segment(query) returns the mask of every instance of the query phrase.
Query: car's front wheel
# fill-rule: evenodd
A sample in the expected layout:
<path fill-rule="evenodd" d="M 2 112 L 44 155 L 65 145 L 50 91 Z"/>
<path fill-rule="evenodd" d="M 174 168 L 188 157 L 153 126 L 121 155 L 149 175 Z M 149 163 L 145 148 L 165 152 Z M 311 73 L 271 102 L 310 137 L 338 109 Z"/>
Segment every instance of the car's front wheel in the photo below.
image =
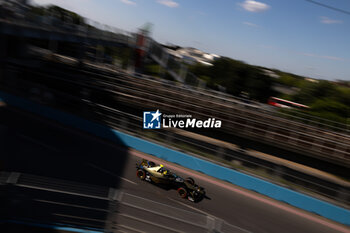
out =
<path fill-rule="evenodd" d="M 146 174 L 144 170 L 140 169 L 138 169 L 136 173 L 137 177 L 138 177 L 142 180 L 144 180 L 146 178 Z"/>
<path fill-rule="evenodd" d="M 185 188 L 181 187 L 180 188 L 179 187 L 177 191 L 181 198 L 186 198 L 187 196 L 187 190 Z"/>

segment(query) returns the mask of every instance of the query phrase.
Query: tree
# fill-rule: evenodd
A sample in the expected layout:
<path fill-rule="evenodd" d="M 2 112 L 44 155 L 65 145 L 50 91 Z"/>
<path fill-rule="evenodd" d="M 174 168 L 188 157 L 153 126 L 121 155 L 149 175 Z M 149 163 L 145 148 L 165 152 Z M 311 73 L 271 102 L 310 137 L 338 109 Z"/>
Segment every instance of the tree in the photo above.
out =
<path fill-rule="evenodd" d="M 313 104 L 316 100 L 321 99 L 328 98 L 332 98 L 334 97 L 336 93 L 336 89 L 335 85 L 328 81 L 319 81 L 318 83 L 308 82 L 304 82 L 302 86 L 301 87 L 301 91 L 293 97 L 294 101 L 308 105 L 309 105 Z"/>
<path fill-rule="evenodd" d="M 266 75 L 257 67 L 246 64 L 243 62 L 235 60 L 225 57 L 215 60 L 212 66 L 195 65 L 190 68 L 191 72 L 195 74 L 198 77 L 202 77 L 207 81 L 207 86 L 214 88 L 218 85 L 222 86 L 226 88 L 227 92 L 238 96 L 241 92 L 245 92 L 249 93 L 250 97 L 261 101 L 266 102 L 267 98 L 270 96 L 272 91 L 271 88 L 272 81 L 270 77 Z"/>
<path fill-rule="evenodd" d="M 321 113 L 332 113 L 343 118 L 348 118 L 349 116 L 350 111 L 350 107 L 343 104 L 334 100 L 330 99 L 320 99 L 316 101 L 311 105 L 311 111 Z"/>

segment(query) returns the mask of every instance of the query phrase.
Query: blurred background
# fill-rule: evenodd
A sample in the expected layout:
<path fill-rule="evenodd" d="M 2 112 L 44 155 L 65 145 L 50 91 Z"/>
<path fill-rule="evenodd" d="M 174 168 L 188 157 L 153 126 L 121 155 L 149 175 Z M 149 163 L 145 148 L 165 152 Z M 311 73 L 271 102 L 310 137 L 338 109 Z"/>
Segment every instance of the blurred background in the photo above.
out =
<path fill-rule="evenodd" d="M 0 178 L 2 203 L 0 227 L 7 232 L 71 232 L 73 228 L 110 232 L 140 232 L 133 221 L 142 219 L 140 213 L 128 213 L 130 205 L 137 205 L 139 211 L 157 200 L 170 206 L 169 192 L 140 184 L 135 175 L 134 165 L 143 155 L 135 156 L 110 129 L 114 129 L 264 180 L 303 193 L 346 209 L 350 209 L 350 112 L 349 39 L 348 22 L 350 3 L 339 0 L 339 6 L 328 5 L 329 1 L 300 1 L 293 3 L 245 1 L 210 3 L 194 8 L 193 2 L 162 0 L 148 3 L 141 1 L 52 1 L 0 0 Z M 198 204 L 201 211 L 190 216 L 198 221 L 212 214 L 225 223 L 229 232 L 280 232 L 281 226 L 268 226 L 263 216 L 266 210 L 255 212 L 255 207 L 240 203 L 247 214 L 234 218 L 218 207 L 228 202 L 239 202 L 239 198 L 227 194 L 224 199 L 217 196 Z M 164 114 L 190 114 L 195 118 L 205 120 L 211 117 L 223 121 L 220 129 L 171 128 L 156 130 L 142 129 L 142 112 L 158 109 Z M 85 121 L 105 126 L 95 137 L 74 126 L 90 127 Z M 177 224 L 159 218 L 160 223 L 176 231 Z M 304 232 L 322 232 L 316 226 L 305 224 Z M 254 212 L 259 222 L 252 223 L 245 219 Z M 209 229 L 183 228 L 184 232 L 203 232 Z M 142 189 L 150 190 L 144 194 L 147 200 L 140 201 L 140 193 Z M 304 9 L 299 13 L 285 10 L 289 7 L 294 10 Z M 109 135 L 109 140 L 101 139 L 98 135 Z M 274 213 L 268 213 L 265 218 L 274 218 Z M 148 225 L 146 232 L 156 229 Z M 127 193 L 123 200 L 118 193 Z M 232 225 L 243 228 L 232 230 Z M 191 9 L 196 9 L 195 13 L 187 13 Z"/>

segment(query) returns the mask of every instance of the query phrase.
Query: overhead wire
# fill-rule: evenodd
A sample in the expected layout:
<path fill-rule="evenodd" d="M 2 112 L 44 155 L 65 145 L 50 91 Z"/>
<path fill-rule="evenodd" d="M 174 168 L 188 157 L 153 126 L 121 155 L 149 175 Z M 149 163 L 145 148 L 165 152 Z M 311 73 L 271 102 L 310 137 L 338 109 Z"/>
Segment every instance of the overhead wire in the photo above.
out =
<path fill-rule="evenodd" d="M 305 1 L 321 6 L 335 11 L 340 12 L 345 14 L 350 15 L 350 11 L 345 10 L 338 8 L 328 5 L 312 0 L 305 0 Z"/>

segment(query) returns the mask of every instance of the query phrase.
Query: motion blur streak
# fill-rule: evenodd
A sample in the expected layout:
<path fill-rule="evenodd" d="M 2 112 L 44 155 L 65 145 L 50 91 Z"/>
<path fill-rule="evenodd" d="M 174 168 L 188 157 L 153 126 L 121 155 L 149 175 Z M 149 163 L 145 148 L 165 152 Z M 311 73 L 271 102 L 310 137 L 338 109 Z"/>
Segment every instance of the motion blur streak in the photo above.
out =
<path fill-rule="evenodd" d="M 272 232 L 313 232 L 317 233 L 344 232 L 350 232 L 344 227 L 327 221 L 280 203 L 268 199 L 252 192 L 243 190 L 235 186 L 206 176 L 197 172 L 192 171 L 130 149 L 125 153 L 123 148 L 102 140 L 86 133 L 68 128 L 43 118 L 19 111 L 12 112 L 9 108 L 6 114 L 0 114 L 1 122 L 10 125 L 11 136 L 6 137 L 6 145 L 2 159 L 5 163 L 5 169 L 20 172 L 27 172 L 35 174 L 44 174 L 48 177 L 54 177 L 62 179 L 74 179 L 80 182 L 87 182 L 102 185 L 112 186 L 119 178 L 87 165 L 85 161 L 94 150 L 101 158 L 102 154 L 106 159 L 99 160 L 98 167 L 116 174 L 138 184 L 136 185 L 122 180 L 117 188 L 126 193 L 144 198 L 143 199 L 135 198 L 127 203 L 137 204 L 136 200 L 145 210 L 151 206 L 161 208 L 160 204 L 153 204 L 155 202 L 178 208 L 202 215 L 206 213 L 224 220 L 230 224 L 254 233 Z M 196 179 L 198 184 L 206 187 L 208 198 L 199 203 L 186 202 L 182 206 L 177 202 L 185 202 L 173 190 L 166 190 L 139 180 L 135 174 L 135 163 L 140 162 L 140 158 L 147 158 L 156 162 L 160 162 L 183 177 L 190 176 Z M 82 198 L 78 196 L 74 199 L 79 202 L 66 203 L 66 199 L 56 200 L 46 196 L 41 196 L 34 199 L 41 200 L 46 200 L 46 202 L 39 202 L 51 208 L 57 202 L 75 205 L 64 207 L 73 212 L 80 205 L 93 208 L 101 208 L 101 206 L 90 203 L 80 203 Z M 78 146 L 73 150 L 77 153 L 68 155 L 67 148 L 61 147 L 60 153 L 49 148 L 56 148 L 65 143 Z M 17 130 L 29 137 L 39 139 L 48 146 L 42 147 L 33 141 L 19 136 Z M 28 162 L 22 155 L 23 150 L 32 151 L 34 156 Z M 119 173 L 118 163 L 124 160 L 125 171 Z M 119 221 L 126 221 L 130 224 L 131 219 L 127 220 L 125 216 L 120 216 L 116 223 L 126 225 Z M 40 162 L 49 160 L 50 167 L 40 166 Z M 172 224 L 164 218 L 160 224 L 165 225 Z M 52 132 L 44 138 L 40 136 L 42 132 Z M 25 148 L 15 147 L 19 143 L 23 144 Z M 130 211 L 127 207 L 119 211 Z M 122 198 L 130 198 L 127 194 Z M 6 152 L 11 150 L 11 156 Z M 51 154 L 49 159 L 46 154 Z M 86 208 L 82 213 L 87 213 Z M 148 198 L 148 202 L 143 200 Z M 165 208 L 166 212 L 170 210 Z M 62 214 L 71 214 L 63 212 Z M 89 218 L 94 216 L 85 216 Z M 171 214 L 179 214 L 175 212 Z"/>
<path fill-rule="evenodd" d="M 291 213 L 310 220 L 344 233 L 349 233 L 350 231 L 349 229 L 338 224 L 336 224 L 326 219 L 311 214 L 304 211 L 282 203 L 273 200 L 266 197 L 238 187 L 233 185 L 202 174 L 179 166 L 165 161 L 152 156 L 141 153 L 133 150 L 129 153 L 140 158 L 145 158 L 149 160 L 155 161 L 157 163 L 161 163 L 174 170 L 176 170 L 195 178 L 221 187 L 227 189 L 231 191 L 248 197 L 275 207 Z"/>

